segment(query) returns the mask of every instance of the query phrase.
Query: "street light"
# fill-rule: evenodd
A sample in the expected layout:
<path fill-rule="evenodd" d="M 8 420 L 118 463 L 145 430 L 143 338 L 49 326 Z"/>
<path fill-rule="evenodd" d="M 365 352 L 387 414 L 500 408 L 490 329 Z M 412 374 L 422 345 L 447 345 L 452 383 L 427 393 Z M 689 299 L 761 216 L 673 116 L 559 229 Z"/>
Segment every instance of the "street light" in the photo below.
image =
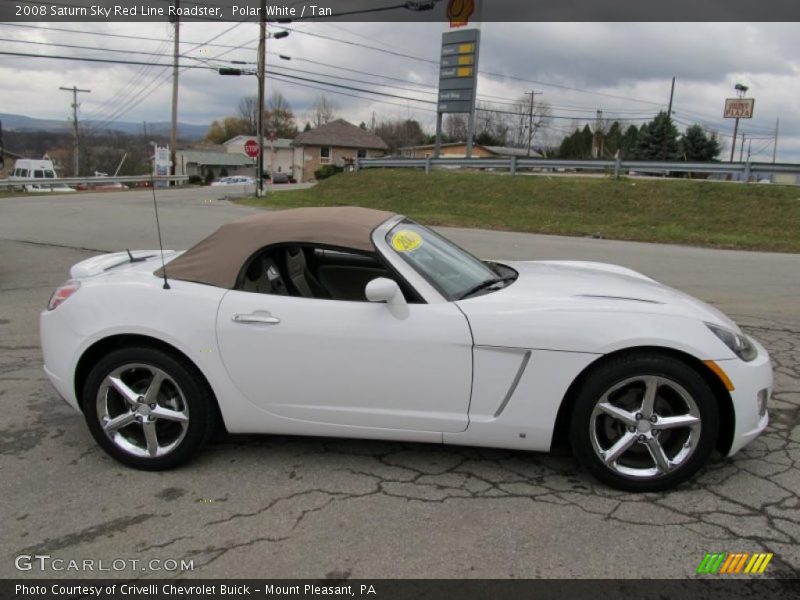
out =
<path fill-rule="evenodd" d="M 239 68 L 230 67 L 218 68 L 218 74 L 227 76 L 255 75 L 258 80 L 258 101 L 257 130 L 259 152 L 257 160 L 257 179 L 258 183 L 257 194 L 260 198 L 264 192 L 263 181 L 263 148 L 264 144 L 263 129 L 263 117 L 265 108 L 264 103 L 265 72 L 266 56 L 266 40 L 270 38 L 281 39 L 288 37 L 290 33 L 287 29 L 267 35 L 266 28 L 267 20 L 263 18 L 260 22 L 260 32 L 258 48 L 258 60 L 256 73 Z M 235 64 L 245 64 L 241 61 L 230 61 Z M 288 56 L 278 55 L 285 60 L 289 60 Z M 278 20 L 280 24 L 289 20 Z M 266 11 L 262 10 L 262 15 Z"/>
<path fill-rule="evenodd" d="M 731 153 L 729 162 L 733 162 L 734 158 L 735 149 L 738 133 L 739 121 L 739 117 L 736 117 L 732 143 Z M 748 90 L 749 87 L 741 83 L 736 83 L 734 87 L 736 93 L 739 98 L 743 98 Z M 744 145 L 744 139 L 742 142 L 742 149 Z"/>

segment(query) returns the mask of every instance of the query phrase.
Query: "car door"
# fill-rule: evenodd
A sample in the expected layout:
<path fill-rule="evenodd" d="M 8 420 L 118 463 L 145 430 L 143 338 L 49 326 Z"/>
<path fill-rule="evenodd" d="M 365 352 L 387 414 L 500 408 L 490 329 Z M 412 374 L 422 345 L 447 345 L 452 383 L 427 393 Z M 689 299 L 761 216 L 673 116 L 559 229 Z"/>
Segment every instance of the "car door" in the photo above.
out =
<path fill-rule="evenodd" d="M 472 374 L 472 340 L 467 320 L 453 303 L 411 304 L 409 317 L 402 320 L 392 315 L 385 304 L 273 295 L 233 290 L 225 294 L 219 308 L 217 326 L 219 348 L 224 365 L 236 386 L 251 402 L 276 415 L 310 422 L 398 430 L 458 432 L 467 428 Z"/>

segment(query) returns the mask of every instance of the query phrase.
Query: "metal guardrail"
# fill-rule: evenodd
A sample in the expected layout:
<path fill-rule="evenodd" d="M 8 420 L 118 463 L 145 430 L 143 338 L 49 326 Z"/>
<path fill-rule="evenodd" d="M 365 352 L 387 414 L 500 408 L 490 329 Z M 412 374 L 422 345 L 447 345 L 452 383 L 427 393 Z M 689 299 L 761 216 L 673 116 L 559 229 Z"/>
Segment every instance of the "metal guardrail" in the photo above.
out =
<path fill-rule="evenodd" d="M 134 183 L 169 182 L 182 183 L 188 181 L 189 176 L 185 175 L 167 176 L 160 176 L 141 175 L 137 176 L 78 177 L 62 178 L 43 178 L 11 180 L 0 180 L 0 190 L 11 188 L 21 187 L 27 185 L 45 185 L 47 186 L 63 184 L 69 186 L 82 184 L 93 185 L 98 185 L 117 183 Z"/>
<path fill-rule="evenodd" d="M 740 162 L 730 163 L 626 160 L 569 160 L 513 157 L 503 158 L 358 158 L 355 164 L 356 171 L 367 168 L 423 168 L 427 174 L 435 167 L 495 169 L 509 171 L 513 176 L 519 169 L 567 170 L 605 172 L 617 176 L 633 171 L 640 173 L 657 173 L 680 172 L 739 174 L 747 182 L 752 172 L 765 173 L 792 173 L 800 175 L 800 164 Z"/>

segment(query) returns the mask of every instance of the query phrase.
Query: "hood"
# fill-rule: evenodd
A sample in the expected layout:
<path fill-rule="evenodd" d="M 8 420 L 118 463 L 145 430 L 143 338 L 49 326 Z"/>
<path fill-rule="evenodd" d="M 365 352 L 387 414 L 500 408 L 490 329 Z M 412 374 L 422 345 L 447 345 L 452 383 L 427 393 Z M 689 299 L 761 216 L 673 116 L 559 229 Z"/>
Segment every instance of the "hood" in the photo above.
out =
<path fill-rule="evenodd" d="M 515 282 L 501 290 L 458 302 L 466 312 L 470 304 L 493 303 L 500 308 L 502 304 L 515 311 L 524 306 L 534 310 L 648 313 L 697 319 L 718 324 L 738 331 L 738 327 L 719 310 L 689 295 L 662 284 L 633 270 L 611 264 L 573 261 L 539 261 L 535 262 L 502 262 L 518 272 L 519 276 Z"/>

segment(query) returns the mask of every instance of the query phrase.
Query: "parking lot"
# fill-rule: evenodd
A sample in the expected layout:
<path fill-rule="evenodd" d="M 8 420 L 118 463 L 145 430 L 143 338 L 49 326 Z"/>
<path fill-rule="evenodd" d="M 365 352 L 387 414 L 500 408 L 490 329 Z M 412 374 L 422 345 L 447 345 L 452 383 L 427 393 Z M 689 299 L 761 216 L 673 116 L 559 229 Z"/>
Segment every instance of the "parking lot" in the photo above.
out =
<path fill-rule="evenodd" d="M 54 287 L 65 280 L 70 265 L 98 252 L 158 247 L 150 191 L 0 198 L 0 471 L 3 481 L 4 535 L 0 545 L 0 577 L 78 575 L 56 571 L 19 573 L 13 563 L 19 554 L 44 554 L 65 559 L 193 559 L 192 572 L 124 570 L 117 573 L 83 572 L 80 576 L 169 577 L 451 578 L 608 577 L 682 578 L 693 575 L 705 552 L 774 552 L 768 575 L 798 576 L 800 565 L 800 257 L 486 231 L 450 230 L 447 235 L 482 257 L 516 259 L 582 259 L 621 263 L 717 305 L 765 344 L 775 360 L 776 382 L 769 431 L 731 460 L 718 457 L 694 482 L 670 493 L 635 495 L 613 491 L 597 483 L 568 456 L 429 445 L 268 436 L 218 436 L 198 459 L 176 471 L 149 474 L 121 467 L 97 448 L 81 418 L 60 401 L 42 372 L 37 320 Z M 222 224 L 255 210 L 217 200 L 212 189 L 160 192 L 160 207 L 165 247 L 184 249 Z"/>

